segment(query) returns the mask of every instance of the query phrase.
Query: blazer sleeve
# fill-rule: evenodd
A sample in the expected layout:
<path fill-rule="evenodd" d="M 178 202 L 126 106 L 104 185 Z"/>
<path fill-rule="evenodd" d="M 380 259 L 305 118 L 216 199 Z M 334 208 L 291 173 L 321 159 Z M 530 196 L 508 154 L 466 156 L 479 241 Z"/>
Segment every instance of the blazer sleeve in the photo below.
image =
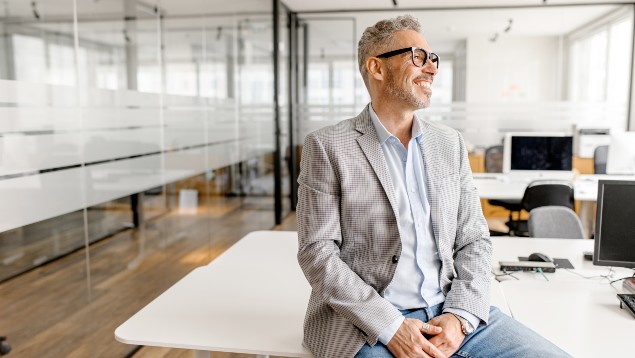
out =
<path fill-rule="evenodd" d="M 297 211 L 299 247 L 297 258 L 301 267 L 315 294 L 338 314 L 344 317 L 360 330 L 370 345 L 375 345 L 382 330 L 402 314 L 389 302 L 379 295 L 377 291 L 363 281 L 342 259 L 340 255 L 342 246 L 347 244 L 342 238 L 340 215 L 340 184 L 335 168 L 319 135 L 313 132 L 306 137 L 303 149 L 299 182 Z"/>
<path fill-rule="evenodd" d="M 456 274 L 446 298 L 444 308 L 458 308 L 467 311 L 480 319 L 483 323 L 487 324 L 489 313 L 489 302 L 492 246 L 488 227 L 483 215 L 477 190 L 473 182 L 472 174 L 469 164 L 466 147 L 462 135 L 457 132 L 460 151 L 459 155 L 460 161 L 460 195 L 457 218 L 457 229 L 454 248 L 454 267 Z"/>

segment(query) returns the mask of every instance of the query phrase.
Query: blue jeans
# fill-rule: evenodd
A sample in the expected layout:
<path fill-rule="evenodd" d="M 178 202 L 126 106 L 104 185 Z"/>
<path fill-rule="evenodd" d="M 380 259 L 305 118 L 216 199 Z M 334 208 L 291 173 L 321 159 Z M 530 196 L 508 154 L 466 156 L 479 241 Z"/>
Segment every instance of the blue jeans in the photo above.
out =
<path fill-rule="evenodd" d="M 471 334 L 465 338 L 458 350 L 452 357 L 472 358 L 477 357 L 537 357 L 572 357 L 552 343 L 524 325 L 503 313 L 498 308 L 491 306 L 490 311 L 489 322 L 487 326 L 480 326 Z M 378 342 L 373 348 L 366 343 L 355 356 L 355 358 L 389 358 L 394 357 L 382 342 Z M 407 318 L 414 318 L 426 322 L 430 319 L 441 314 L 443 303 L 429 308 L 425 308 L 414 310 L 404 310 L 400 312 Z"/>

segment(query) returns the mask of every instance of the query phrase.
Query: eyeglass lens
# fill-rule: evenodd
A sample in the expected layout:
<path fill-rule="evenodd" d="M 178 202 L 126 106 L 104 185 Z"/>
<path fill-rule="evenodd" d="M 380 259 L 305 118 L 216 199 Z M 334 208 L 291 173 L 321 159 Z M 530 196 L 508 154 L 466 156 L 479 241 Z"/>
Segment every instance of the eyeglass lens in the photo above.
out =
<path fill-rule="evenodd" d="M 413 55 L 413 62 L 416 66 L 420 67 L 424 66 L 427 60 L 428 56 L 428 54 L 422 49 L 415 49 Z M 434 53 L 430 53 L 429 58 L 435 65 L 438 69 L 439 61 L 439 56 Z"/>

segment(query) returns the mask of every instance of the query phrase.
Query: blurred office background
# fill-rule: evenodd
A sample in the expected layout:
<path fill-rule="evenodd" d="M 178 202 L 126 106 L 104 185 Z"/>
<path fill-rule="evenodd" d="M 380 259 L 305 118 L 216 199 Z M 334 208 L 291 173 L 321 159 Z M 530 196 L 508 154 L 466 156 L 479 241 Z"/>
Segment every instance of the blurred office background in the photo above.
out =
<path fill-rule="evenodd" d="M 582 128 L 622 131 L 635 128 L 632 101 L 633 4 L 594 2 L 574 5 L 572 1 L 485 1 L 479 6 L 463 0 L 425 2 L 401 1 L 396 9 L 390 0 L 308 2 L 304 1 L 134 0 L 6 0 L 0 3 L 0 316 L 0 336 L 6 335 L 13 348 L 10 357 L 121 357 L 142 354 L 143 350 L 114 341 L 113 329 L 195 267 L 206 264 L 249 231 L 275 228 L 294 229 L 295 183 L 303 138 L 311 131 L 357 114 L 370 100 L 357 69 L 356 43 L 363 30 L 380 19 L 410 13 L 421 21 L 429 45 L 442 59 L 434 84 L 432 106 L 420 114 L 460 130 L 470 146 L 473 170 L 482 171 L 482 153 L 486 147 L 499 144 L 507 131 L 562 131 L 578 137 Z M 576 157 L 580 172 L 592 165 L 588 152 L 578 151 Z"/>

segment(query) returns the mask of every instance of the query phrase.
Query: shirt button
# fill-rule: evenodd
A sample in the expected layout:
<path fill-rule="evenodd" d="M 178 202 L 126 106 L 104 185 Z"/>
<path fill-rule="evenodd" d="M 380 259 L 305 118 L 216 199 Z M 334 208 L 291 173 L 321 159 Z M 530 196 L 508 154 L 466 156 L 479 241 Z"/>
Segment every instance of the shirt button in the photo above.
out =
<path fill-rule="evenodd" d="M 392 263 L 396 263 L 400 260 L 399 259 L 397 255 L 393 255 L 395 256 L 392 256 Z"/>

